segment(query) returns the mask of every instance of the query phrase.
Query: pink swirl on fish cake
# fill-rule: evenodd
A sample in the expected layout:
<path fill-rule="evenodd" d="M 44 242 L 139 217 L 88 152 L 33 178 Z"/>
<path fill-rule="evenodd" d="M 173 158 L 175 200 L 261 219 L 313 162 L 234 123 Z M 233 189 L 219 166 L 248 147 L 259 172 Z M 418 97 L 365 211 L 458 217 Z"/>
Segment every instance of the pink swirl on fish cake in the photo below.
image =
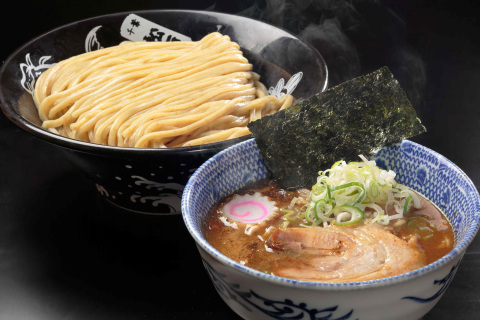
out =
<path fill-rule="evenodd" d="M 268 215 L 268 211 L 266 207 L 261 203 L 257 201 L 242 201 L 244 202 L 237 203 L 231 206 L 230 211 L 229 213 L 233 216 L 241 218 L 252 215 L 252 211 L 247 211 L 242 214 L 234 212 L 236 208 L 246 206 L 250 206 L 259 207 L 262 212 L 261 216 L 257 218 L 251 219 L 240 219 L 241 222 L 257 222 L 261 221 Z"/>
<path fill-rule="evenodd" d="M 245 195 L 237 195 L 223 207 L 223 213 L 229 218 L 236 221 L 246 223 L 259 223 L 263 221 L 276 211 L 275 202 L 257 192 L 252 195 L 247 194 Z"/>

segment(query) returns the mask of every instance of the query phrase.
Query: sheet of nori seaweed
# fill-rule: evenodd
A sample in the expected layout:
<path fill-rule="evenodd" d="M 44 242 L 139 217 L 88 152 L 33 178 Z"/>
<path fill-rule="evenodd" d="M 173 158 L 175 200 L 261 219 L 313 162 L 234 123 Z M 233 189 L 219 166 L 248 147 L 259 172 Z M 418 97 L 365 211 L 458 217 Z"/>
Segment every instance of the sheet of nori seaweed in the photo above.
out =
<path fill-rule="evenodd" d="M 381 148 L 399 142 L 426 131 L 401 86 L 386 66 L 369 74 L 353 79 L 331 88 L 284 110 L 250 123 L 248 127 L 255 139 L 265 164 L 278 184 L 287 189 L 296 189 L 302 187 L 310 187 L 317 182 L 318 171 L 327 169 L 338 160 L 358 161 L 360 153 L 368 158 Z"/>

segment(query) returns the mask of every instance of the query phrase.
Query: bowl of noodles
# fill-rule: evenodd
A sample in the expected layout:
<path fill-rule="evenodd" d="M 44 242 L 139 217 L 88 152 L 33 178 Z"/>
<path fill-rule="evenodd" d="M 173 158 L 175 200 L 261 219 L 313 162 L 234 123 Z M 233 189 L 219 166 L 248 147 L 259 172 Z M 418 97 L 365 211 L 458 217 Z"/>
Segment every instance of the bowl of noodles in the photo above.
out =
<path fill-rule="evenodd" d="M 254 138 L 235 145 L 219 153 L 202 165 L 190 179 L 184 191 L 182 202 L 182 215 L 188 230 L 195 241 L 206 271 L 219 295 L 230 308 L 245 319 L 420 319 L 435 306 L 453 279 L 467 248 L 478 232 L 480 217 L 480 197 L 472 181 L 454 164 L 433 150 L 408 140 L 382 148 L 370 160 L 363 157 L 352 163 L 339 161 L 326 171 L 320 172 L 316 184 L 310 188 L 295 190 L 279 189 L 271 180 L 271 173 L 267 168 Z M 371 198 L 382 199 L 383 204 L 370 202 Z"/>
<path fill-rule="evenodd" d="M 291 34 L 268 24 L 238 16 L 207 11 L 153 10 L 110 14 L 76 22 L 57 28 L 30 41 L 9 56 L 0 69 L 0 99 L 3 113 L 20 128 L 38 138 L 59 147 L 58 151 L 85 172 L 92 181 L 100 196 L 115 207 L 131 211 L 152 214 L 179 214 L 182 191 L 189 177 L 206 160 L 227 147 L 251 137 L 246 124 L 325 90 L 328 77 L 326 65 L 320 54 L 306 43 Z"/>

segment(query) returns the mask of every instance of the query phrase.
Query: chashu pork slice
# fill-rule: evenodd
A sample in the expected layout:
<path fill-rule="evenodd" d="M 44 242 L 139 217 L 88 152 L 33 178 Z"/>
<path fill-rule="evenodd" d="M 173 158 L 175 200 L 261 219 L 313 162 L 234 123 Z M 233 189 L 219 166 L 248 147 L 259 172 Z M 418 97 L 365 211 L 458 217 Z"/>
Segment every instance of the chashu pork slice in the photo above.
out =
<path fill-rule="evenodd" d="M 274 250 L 289 251 L 296 258 L 287 260 L 274 270 L 273 274 L 287 278 L 309 281 L 336 282 L 350 282 L 372 280 L 401 274 L 417 269 L 426 265 L 426 257 L 413 241 L 406 241 L 396 236 L 386 228 L 377 224 L 352 227 L 343 227 L 335 226 L 321 227 L 276 229 L 267 242 L 268 246 Z"/>

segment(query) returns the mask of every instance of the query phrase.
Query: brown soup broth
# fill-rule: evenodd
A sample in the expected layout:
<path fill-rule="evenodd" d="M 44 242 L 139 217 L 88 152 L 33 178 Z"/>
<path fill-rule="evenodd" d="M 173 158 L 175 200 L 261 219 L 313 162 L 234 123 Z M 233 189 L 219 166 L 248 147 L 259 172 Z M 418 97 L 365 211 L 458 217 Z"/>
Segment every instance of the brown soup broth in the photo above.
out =
<path fill-rule="evenodd" d="M 282 189 L 274 182 L 264 179 L 242 189 L 232 195 L 227 196 L 217 203 L 207 217 L 204 232 L 205 239 L 217 250 L 228 257 L 244 265 L 260 271 L 274 274 L 281 268 L 292 266 L 296 266 L 303 270 L 307 268 L 312 268 L 311 251 L 306 256 L 304 250 L 280 250 L 272 249 L 267 245 L 275 229 L 285 229 L 285 212 L 281 210 L 277 210 L 263 222 L 256 224 L 249 224 L 227 219 L 221 209 L 236 195 L 253 195 L 257 192 L 275 202 L 276 208 L 292 208 L 291 204 L 293 199 L 297 199 L 293 210 L 299 213 L 299 219 L 291 220 L 286 228 L 304 228 L 306 221 L 302 218 L 302 214 L 308 201 L 309 190 L 286 191 Z M 422 197 L 422 208 L 418 209 L 413 208 L 401 219 L 390 221 L 389 226 L 380 226 L 410 245 L 414 243 L 424 257 L 424 264 L 428 264 L 437 260 L 452 250 L 454 245 L 454 234 L 451 225 L 439 209 L 426 199 Z M 347 231 L 366 224 L 367 218 L 353 226 L 335 226 Z M 342 254 L 339 249 L 335 249 L 328 254 Z M 333 279 L 332 281 L 349 281 L 346 275 L 344 280 Z M 310 280 L 299 277 L 300 280 Z M 404 270 L 400 273 L 412 270 Z M 366 278 L 354 278 L 362 280 Z M 324 228 L 320 226 L 315 228 Z"/>

